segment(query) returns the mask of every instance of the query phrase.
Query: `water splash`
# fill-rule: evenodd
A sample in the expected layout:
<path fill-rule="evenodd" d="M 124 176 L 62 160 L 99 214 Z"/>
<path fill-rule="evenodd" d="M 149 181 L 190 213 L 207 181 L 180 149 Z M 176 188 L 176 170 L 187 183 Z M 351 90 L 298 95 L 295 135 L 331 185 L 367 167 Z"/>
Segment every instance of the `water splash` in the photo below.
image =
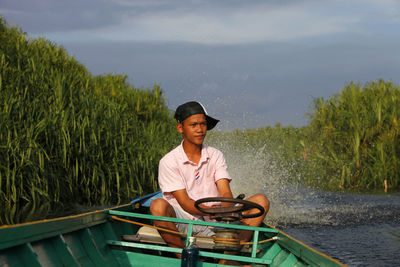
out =
<path fill-rule="evenodd" d="M 267 223 L 280 227 L 292 226 L 301 227 L 334 226 L 356 225 L 362 223 L 380 223 L 388 219 L 400 222 L 400 196 L 396 195 L 391 196 L 385 195 L 355 194 L 335 193 L 306 188 L 298 183 L 300 177 L 293 177 L 293 172 L 289 169 L 297 165 L 284 165 L 271 156 L 268 145 L 255 148 L 251 145 L 241 146 L 235 145 L 234 141 L 213 139 L 211 144 L 223 152 L 228 164 L 228 169 L 232 179 L 231 187 L 234 195 L 244 193 L 248 197 L 257 193 L 265 193 L 271 202 L 270 210 L 266 218 Z"/>

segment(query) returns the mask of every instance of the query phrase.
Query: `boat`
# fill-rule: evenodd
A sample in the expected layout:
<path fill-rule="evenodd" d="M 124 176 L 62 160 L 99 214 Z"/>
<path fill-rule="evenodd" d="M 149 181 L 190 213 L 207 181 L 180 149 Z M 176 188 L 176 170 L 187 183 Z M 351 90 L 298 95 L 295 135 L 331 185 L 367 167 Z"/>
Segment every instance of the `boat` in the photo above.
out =
<path fill-rule="evenodd" d="M 230 249 L 225 247 L 222 240 L 223 249 L 218 246 L 218 242 L 212 237 L 196 237 L 196 244 L 199 248 L 198 258 L 196 266 L 200 267 L 217 266 L 228 266 L 219 264 L 220 259 L 231 260 L 243 265 L 260 266 L 346 266 L 338 261 L 308 246 L 270 225 L 264 224 L 259 227 L 252 227 L 227 222 L 213 221 L 196 221 L 154 216 L 150 215 L 149 210 L 151 201 L 162 196 L 161 192 L 156 192 L 134 200 L 128 204 L 82 214 L 15 225 L 0 227 L 0 266 L 145 266 L 154 267 L 181 266 L 181 259 L 176 257 L 176 253 L 182 253 L 183 249 L 167 246 L 158 232 L 163 230 L 154 228 L 152 221 L 157 220 L 169 221 L 188 224 L 188 231 L 186 235 L 182 234 L 182 239 L 187 243 L 192 234 L 192 228 L 195 224 L 206 225 L 220 229 L 241 230 L 250 230 L 254 232 L 252 241 L 238 246 L 229 240 L 225 242 L 228 247 L 232 245 L 238 247 L 238 251 L 231 253 L 225 253 Z"/>

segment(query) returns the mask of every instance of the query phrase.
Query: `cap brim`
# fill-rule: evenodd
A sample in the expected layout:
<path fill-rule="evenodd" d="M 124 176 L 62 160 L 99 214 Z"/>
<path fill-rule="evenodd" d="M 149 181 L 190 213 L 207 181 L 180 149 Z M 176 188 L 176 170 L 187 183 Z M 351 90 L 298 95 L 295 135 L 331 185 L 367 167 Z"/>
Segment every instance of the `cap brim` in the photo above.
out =
<path fill-rule="evenodd" d="M 213 118 L 207 115 L 204 116 L 206 116 L 207 126 L 207 130 L 211 130 L 212 129 L 216 126 L 219 121 L 219 120 Z"/>

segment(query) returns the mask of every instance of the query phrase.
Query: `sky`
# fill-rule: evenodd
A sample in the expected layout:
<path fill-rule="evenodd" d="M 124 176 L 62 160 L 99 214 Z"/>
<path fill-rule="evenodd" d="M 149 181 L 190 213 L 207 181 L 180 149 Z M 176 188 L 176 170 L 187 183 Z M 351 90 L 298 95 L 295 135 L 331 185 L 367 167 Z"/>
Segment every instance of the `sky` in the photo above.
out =
<path fill-rule="evenodd" d="M 18 26 L 32 38 L 43 37 L 63 47 L 93 74 L 126 74 L 130 84 L 137 88 L 152 88 L 156 83 L 162 87 L 169 109 L 175 110 L 178 105 L 191 100 L 200 101 L 207 109 L 209 115 L 221 119 L 218 130 L 249 129 L 280 124 L 284 126 L 303 126 L 309 123 L 306 115 L 314 99 L 321 97 L 327 98 L 340 93 L 342 88 L 351 82 L 363 84 L 380 79 L 390 80 L 398 85 L 400 80 L 400 1 L 392 0 L 262 0 L 206 0 L 202 1 L 148 0 L 0 0 L 0 13 L 10 26 Z"/>

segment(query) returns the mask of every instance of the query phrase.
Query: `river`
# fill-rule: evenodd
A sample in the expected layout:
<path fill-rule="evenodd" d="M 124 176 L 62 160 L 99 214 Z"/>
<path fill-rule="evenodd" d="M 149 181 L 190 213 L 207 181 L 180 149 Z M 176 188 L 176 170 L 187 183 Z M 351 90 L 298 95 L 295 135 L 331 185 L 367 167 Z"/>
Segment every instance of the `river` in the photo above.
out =
<path fill-rule="evenodd" d="M 306 244 L 327 255 L 336 259 L 349 266 L 400 266 L 400 193 L 384 194 L 373 194 L 341 193 L 326 192 L 287 184 L 288 176 L 289 172 L 281 168 L 263 153 L 256 151 L 250 151 L 239 153 L 229 146 L 221 146 L 226 156 L 230 174 L 233 179 L 231 184 L 234 194 L 244 193 L 248 196 L 261 192 L 266 194 L 270 200 L 271 205 L 265 221 Z"/>
<path fill-rule="evenodd" d="M 280 229 L 306 244 L 350 266 L 400 266 L 400 194 L 394 194 L 386 195 L 330 193 L 305 190 L 300 190 L 301 194 L 305 193 L 303 201 L 298 201 L 287 205 L 287 209 L 282 211 L 281 215 L 274 219 L 274 224 Z"/>

